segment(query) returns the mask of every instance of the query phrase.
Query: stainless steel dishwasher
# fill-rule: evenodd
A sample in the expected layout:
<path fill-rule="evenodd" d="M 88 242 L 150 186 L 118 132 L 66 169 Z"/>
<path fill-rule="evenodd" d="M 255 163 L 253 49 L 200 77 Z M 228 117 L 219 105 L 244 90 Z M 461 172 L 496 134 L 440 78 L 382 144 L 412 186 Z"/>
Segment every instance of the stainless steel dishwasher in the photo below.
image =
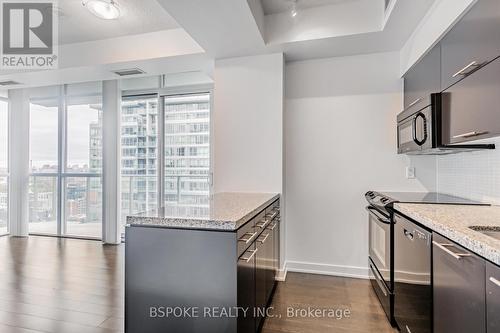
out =
<path fill-rule="evenodd" d="M 394 250 L 394 272 L 395 308 L 394 312 L 396 321 L 402 332 L 409 333 L 428 333 L 432 332 L 432 290 L 431 279 L 432 233 L 429 231 L 417 225 L 408 219 L 397 214 L 395 215 Z"/>

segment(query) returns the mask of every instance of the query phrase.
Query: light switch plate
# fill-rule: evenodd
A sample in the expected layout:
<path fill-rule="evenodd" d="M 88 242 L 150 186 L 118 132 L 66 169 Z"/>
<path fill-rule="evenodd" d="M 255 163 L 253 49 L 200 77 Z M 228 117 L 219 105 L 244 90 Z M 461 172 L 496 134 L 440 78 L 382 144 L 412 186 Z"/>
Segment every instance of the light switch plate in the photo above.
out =
<path fill-rule="evenodd" d="M 409 179 L 414 179 L 415 177 L 415 167 L 406 167 L 406 178 Z"/>

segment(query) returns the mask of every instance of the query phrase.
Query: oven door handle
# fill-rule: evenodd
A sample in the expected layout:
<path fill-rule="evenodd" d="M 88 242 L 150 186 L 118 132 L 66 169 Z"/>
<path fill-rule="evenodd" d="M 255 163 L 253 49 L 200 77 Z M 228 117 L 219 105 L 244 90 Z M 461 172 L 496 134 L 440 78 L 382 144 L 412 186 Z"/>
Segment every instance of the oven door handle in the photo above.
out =
<path fill-rule="evenodd" d="M 380 222 L 384 224 L 391 224 L 391 221 L 384 216 L 381 215 L 375 208 L 368 206 L 365 209 L 374 217 Z"/>

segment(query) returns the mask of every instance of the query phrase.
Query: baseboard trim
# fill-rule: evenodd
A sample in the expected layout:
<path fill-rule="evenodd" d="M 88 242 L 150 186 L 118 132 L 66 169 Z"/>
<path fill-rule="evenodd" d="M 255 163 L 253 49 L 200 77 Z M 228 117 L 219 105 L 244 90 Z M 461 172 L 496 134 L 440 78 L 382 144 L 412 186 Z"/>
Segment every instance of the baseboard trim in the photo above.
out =
<path fill-rule="evenodd" d="M 286 281 L 287 272 L 288 272 L 286 268 L 286 263 L 285 263 L 284 267 L 278 271 L 278 276 L 275 277 L 276 282 L 277 281 L 282 282 Z"/>
<path fill-rule="evenodd" d="M 369 279 L 369 271 L 368 267 L 347 266 L 318 263 L 303 262 L 297 261 L 286 261 L 284 269 L 285 273 L 284 275 L 286 278 L 286 271 L 295 272 L 315 274 L 336 276 L 343 277 L 347 277 L 365 279 Z"/>

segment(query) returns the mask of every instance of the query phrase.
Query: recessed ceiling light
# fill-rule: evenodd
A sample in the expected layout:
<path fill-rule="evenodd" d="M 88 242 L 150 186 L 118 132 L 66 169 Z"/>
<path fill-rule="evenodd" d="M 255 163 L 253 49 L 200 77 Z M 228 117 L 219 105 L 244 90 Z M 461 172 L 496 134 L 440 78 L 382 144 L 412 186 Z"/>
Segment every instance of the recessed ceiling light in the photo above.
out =
<path fill-rule="evenodd" d="M 92 14 L 102 19 L 110 20 L 117 19 L 120 15 L 120 10 L 117 4 L 114 0 L 83 0 L 82 3 Z"/>
<path fill-rule="evenodd" d="M 298 13 L 297 2 L 297 0 L 292 0 L 293 4 L 292 2 L 291 16 L 293 17 L 296 17 Z"/>

